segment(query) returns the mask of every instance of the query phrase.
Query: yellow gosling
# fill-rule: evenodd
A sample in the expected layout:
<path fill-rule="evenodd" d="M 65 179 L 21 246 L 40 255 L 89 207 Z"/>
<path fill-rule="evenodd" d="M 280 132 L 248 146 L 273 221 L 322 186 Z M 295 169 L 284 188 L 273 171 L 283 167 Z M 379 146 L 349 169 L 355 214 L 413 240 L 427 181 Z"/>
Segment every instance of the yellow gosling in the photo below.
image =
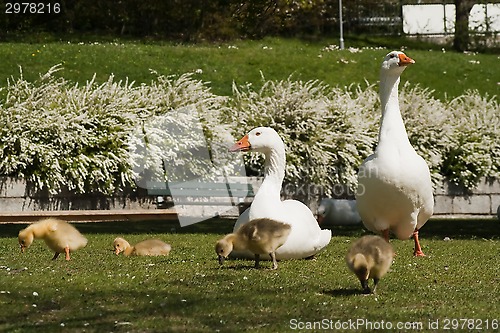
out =
<path fill-rule="evenodd" d="M 34 239 L 43 239 L 49 248 L 55 252 L 55 254 L 52 260 L 56 260 L 60 253 L 65 253 L 65 259 L 70 261 L 70 253 L 86 246 L 88 241 L 75 227 L 65 221 L 52 218 L 48 218 L 32 224 L 19 232 L 18 239 L 21 250 L 23 252 L 32 244 Z"/>
<path fill-rule="evenodd" d="M 373 293 L 376 293 L 376 288 L 380 279 L 387 273 L 392 263 L 394 255 L 394 251 L 391 245 L 380 236 L 369 235 L 362 237 L 353 243 L 348 252 L 345 259 L 348 267 L 358 277 L 363 289 L 363 293 L 369 294 L 371 291 L 368 285 L 368 279 L 374 279 Z"/>
<path fill-rule="evenodd" d="M 272 269 L 277 269 L 278 267 L 275 252 L 278 248 L 284 244 L 288 237 L 291 231 L 291 225 L 266 218 L 259 219 L 255 219 L 244 224 L 234 233 L 229 234 L 217 242 L 215 249 L 218 256 L 219 262 L 222 265 L 225 259 L 234 249 L 238 251 L 248 250 L 254 254 L 255 258 L 255 268 L 259 268 L 260 254 L 266 254 L 270 256 L 272 260 Z"/>
<path fill-rule="evenodd" d="M 113 245 L 116 256 L 123 252 L 124 256 L 154 256 L 169 255 L 172 246 L 160 240 L 156 239 L 145 240 L 138 243 L 134 246 L 131 246 L 128 241 L 123 238 L 118 237 L 114 241 Z"/>

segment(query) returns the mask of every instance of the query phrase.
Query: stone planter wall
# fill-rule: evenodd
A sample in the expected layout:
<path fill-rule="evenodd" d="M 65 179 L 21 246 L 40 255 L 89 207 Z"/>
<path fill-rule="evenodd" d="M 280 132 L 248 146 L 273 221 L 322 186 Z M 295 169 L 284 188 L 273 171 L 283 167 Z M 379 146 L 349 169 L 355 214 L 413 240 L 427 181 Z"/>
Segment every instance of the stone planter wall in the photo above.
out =
<path fill-rule="evenodd" d="M 71 210 L 79 210 L 144 209 L 155 208 L 154 199 L 137 193 L 132 191 L 114 196 L 94 195 L 76 195 L 68 193 L 60 193 L 55 195 L 51 195 L 47 193 L 34 192 L 27 183 L 23 180 L 7 177 L 0 177 L 0 212 L 19 212 L 42 211 Z"/>
<path fill-rule="evenodd" d="M 434 216 L 445 215 L 496 215 L 498 207 L 500 206 L 500 180 L 489 180 L 483 179 L 476 188 L 468 193 L 463 188 L 447 182 L 443 183 L 443 185 L 435 190 L 435 201 Z"/>
<path fill-rule="evenodd" d="M 0 212 L 20 212 L 62 210 L 107 210 L 112 209 L 116 210 L 145 209 L 156 209 L 155 198 L 147 195 L 144 190 L 133 191 L 112 197 L 100 195 L 72 195 L 63 193 L 55 195 L 49 195 L 45 193 L 32 193 L 25 181 L 13 178 L 0 177 Z M 469 193 L 465 193 L 464 189 L 446 182 L 435 191 L 435 203 L 434 216 L 461 216 L 465 215 L 480 216 L 495 216 L 500 205 L 500 180 L 482 180 L 478 187 Z M 216 215 L 220 213 L 224 216 L 238 216 L 238 209 L 231 209 L 226 212 L 220 212 L 220 207 L 191 206 L 187 207 L 178 207 L 179 211 L 184 210 L 193 215 Z M 321 198 L 316 197 L 307 199 L 310 208 L 315 213 Z M 250 177 L 248 181 L 253 185 L 256 193 L 262 181 L 262 177 Z"/>

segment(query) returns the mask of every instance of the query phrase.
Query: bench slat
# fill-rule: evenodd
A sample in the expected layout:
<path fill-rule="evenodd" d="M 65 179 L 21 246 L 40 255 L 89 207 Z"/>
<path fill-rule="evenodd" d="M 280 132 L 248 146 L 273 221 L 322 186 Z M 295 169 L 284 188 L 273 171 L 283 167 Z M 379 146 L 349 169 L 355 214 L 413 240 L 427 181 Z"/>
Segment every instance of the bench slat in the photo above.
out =
<path fill-rule="evenodd" d="M 215 183 L 192 182 L 174 183 L 152 182 L 147 182 L 147 191 L 149 195 L 157 195 L 172 196 L 173 192 L 175 196 L 190 197 L 253 197 L 254 195 L 252 184 L 236 183 Z"/>

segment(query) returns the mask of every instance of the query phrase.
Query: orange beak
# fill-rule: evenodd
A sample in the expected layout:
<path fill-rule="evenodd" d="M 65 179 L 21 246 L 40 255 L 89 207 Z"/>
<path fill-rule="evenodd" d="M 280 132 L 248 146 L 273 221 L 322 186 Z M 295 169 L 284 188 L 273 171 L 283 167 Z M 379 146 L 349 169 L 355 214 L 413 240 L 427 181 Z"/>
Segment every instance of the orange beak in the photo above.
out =
<path fill-rule="evenodd" d="M 118 254 L 119 256 L 120 252 L 119 248 L 115 248 L 115 251 L 114 251 L 117 256 Z"/>
<path fill-rule="evenodd" d="M 403 53 L 399 54 L 399 66 L 406 66 L 412 64 L 416 63 L 415 62 L 413 59 L 407 56 Z"/>
<path fill-rule="evenodd" d="M 244 137 L 237 142 L 231 147 L 229 149 L 230 152 L 244 151 L 248 151 L 251 147 L 251 146 L 248 140 L 248 135 L 245 135 Z"/>

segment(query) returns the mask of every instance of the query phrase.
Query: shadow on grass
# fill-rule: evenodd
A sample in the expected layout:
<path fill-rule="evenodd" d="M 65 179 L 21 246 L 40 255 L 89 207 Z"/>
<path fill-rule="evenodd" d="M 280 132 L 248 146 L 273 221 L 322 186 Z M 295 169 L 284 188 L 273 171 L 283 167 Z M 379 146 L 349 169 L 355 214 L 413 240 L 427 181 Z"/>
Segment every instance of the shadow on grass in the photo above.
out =
<path fill-rule="evenodd" d="M 272 272 L 276 272 L 280 269 L 276 270 L 272 270 L 272 264 L 268 261 L 261 262 L 259 268 L 255 268 L 253 259 L 249 259 L 240 264 L 227 265 L 226 263 L 221 267 L 216 269 L 220 270 L 239 271 L 253 271 Z"/>
<path fill-rule="evenodd" d="M 432 238 L 443 239 L 444 237 L 448 237 L 458 239 L 483 238 L 488 239 L 496 239 L 500 238 L 500 221 L 494 218 L 490 219 L 431 219 L 420 229 L 419 234 L 420 238 Z M 371 234 L 371 232 L 367 230 L 361 225 L 351 225 L 349 226 L 331 226 L 332 236 L 360 237 L 366 234 Z"/>
<path fill-rule="evenodd" d="M 349 288 L 351 289 L 344 289 L 324 290 L 322 294 L 333 297 L 345 297 L 355 295 L 363 295 L 362 290 L 360 289 L 355 289 Z"/>
<path fill-rule="evenodd" d="M 490 239 L 496 239 L 500 238 L 500 221 L 495 218 L 490 219 L 479 219 L 475 220 L 471 219 L 463 220 L 449 220 L 433 219 L 427 222 L 421 229 L 418 235 L 423 238 L 434 238 L 443 239 L 444 237 L 448 237 L 458 239 L 481 238 Z"/>
<path fill-rule="evenodd" d="M 181 227 L 178 220 L 156 220 L 134 221 L 93 222 L 78 222 L 72 223 L 82 234 L 123 234 L 164 233 L 193 234 L 224 234 L 232 232 L 235 221 L 234 219 L 218 218 L 212 218 L 201 222 L 187 226 Z M 20 230 L 25 228 L 28 224 L 17 223 L 13 224 L 5 223 L 7 224 L 0 224 L 0 237 L 17 237 Z"/>
<path fill-rule="evenodd" d="M 226 234 L 232 232 L 235 221 L 235 219 L 217 218 L 212 218 L 201 222 L 187 226 L 181 227 L 178 220 L 133 221 L 73 223 L 83 234 L 123 234 L 164 233 L 193 234 Z M 449 237 L 457 239 L 479 238 L 492 239 L 496 239 L 500 238 L 500 221 L 493 219 L 463 220 L 455 220 L 433 219 L 429 221 L 420 229 L 420 238 L 440 238 Z M 361 224 L 352 226 L 331 226 L 325 227 L 332 230 L 332 237 L 336 236 L 359 237 L 365 234 L 371 234 Z M 27 226 L 27 224 L 0 224 L 0 237 L 17 237 L 18 232 Z"/>

